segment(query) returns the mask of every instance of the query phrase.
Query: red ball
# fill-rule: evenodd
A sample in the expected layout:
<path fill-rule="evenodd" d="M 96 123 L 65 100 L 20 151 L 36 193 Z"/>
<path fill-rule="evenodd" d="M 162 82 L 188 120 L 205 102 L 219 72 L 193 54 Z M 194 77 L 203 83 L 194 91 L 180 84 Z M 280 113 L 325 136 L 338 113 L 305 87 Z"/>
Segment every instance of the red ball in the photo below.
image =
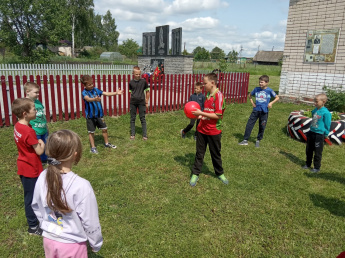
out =
<path fill-rule="evenodd" d="M 193 101 L 189 101 L 191 102 L 187 102 L 184 107 L 184 112 L 187 117 L 191 119 L 196 119 L 197 117 L 191 113 L 193 112 L 191 111 L 195 111 L 196 109 L 200 109 L 200 105 L 197 102 Z"/>

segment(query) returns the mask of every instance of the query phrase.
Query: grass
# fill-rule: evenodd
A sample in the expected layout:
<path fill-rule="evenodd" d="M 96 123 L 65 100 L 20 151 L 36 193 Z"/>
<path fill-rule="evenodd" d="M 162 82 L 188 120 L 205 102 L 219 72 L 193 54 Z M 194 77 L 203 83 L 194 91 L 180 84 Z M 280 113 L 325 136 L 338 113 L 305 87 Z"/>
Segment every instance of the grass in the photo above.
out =
<path fill-rule="evenodd" d="M 89 145 L 84 119 L 49 124 L 50 132 L 60 129 L 70 129 L 78 133 L 82 139 L 84 152 L 81 162 L 72 170 L 91 182 L 97 197 L 104 241 L 103 247 L 97 255 L 90 253 L 90 257 L 294 257 L 334 257 L 345 249 L 344 238 L 345 231 L 344 156 L 345 146 L 325 146 L 320 174 L 312 174 L 300 168 L 305 158 L 305 145 L 287 137 L 285 129 L 288 116 L 291 111 L 307 107 L 277 102 L 271 110 L 264 138 L 259 149 L 254 147 L 257 125 L 253 131 L 249 146 L 239 146 L 252 107 L 248 104 L 227 104 L 223 123 L 222 156 L 225 173 L 230 182 L 228 186 L 224 185 L 215 177 L 209 152 L 206 153 L 203 171 L 195 188 L 188 186 L 195 153 L 195 143 L 192 130 L 184 140 L 180 138 L 179 131 L 189 123 L 182 111 L 147 115 L 149 141 L 141 141 L 141 126 L 137 118 L 137 138 L 133 141 L 129 141 L 129 114 L 116 118 L 106 118 L 111 143 L 118 145 L 117 151 L 101 147 L 103 143 L 101 132 L 97 132 L 96 141 L 100 154 L 92 155 L 89 151 Z M 21 182 L 16 174 L 16 162 L 17 152 L 13 139 L 13 127 L 0 129 L 1 144 L 0 149 L 1 188 L 0 203 L 2 222 L 0 226 L 0 251 L 3 257 L 44 257 L 41 238 L 28 235 L 23 203 Z"/>
<path fill-rule="evenodd" d="M 270 76 L 280 76 L 281 68 L 281 66 L 275 65 L 256 65 L 248 63 L 247 64 L 243 64 L 227 63 L 227 68 L 226 70 L 222 69 L 222 72 L 247 72 L 251 74 L 252 75 L 257 75 L 262 76 L 260 75 L 266 74 Z M 193 68 L 194 72 L 199 71 L 211 72 L 212 70 L 220 68 L 219 67 L 219 63 L 217 62 L 194 62 Z"/>

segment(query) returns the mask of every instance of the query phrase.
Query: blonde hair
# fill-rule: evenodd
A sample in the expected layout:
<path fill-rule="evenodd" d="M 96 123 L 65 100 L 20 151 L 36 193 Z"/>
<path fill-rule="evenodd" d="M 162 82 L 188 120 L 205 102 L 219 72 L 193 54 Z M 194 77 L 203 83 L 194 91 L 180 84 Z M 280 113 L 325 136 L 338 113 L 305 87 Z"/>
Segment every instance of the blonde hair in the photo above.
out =
<path fill-rule="evenodd" d="M 323 93 L 317 95 L 316 94 L 315 99 L 317 98 L 325 102 L 326 103 L 328 99 L 327 95 Z"/>
<path fill-rule="evenodd" d="M 68 130 L 60 130 L 53 133 L 48 137 L 46 145 L 46 153 L 49 157 L 54 159 L 59 162 L 67 161 L 75 157 L 74 162 L 76 164 L 78 163 L 81 157 L 82 151 L 82 146 L 81 141 L 79 137 L 75 132 Z M 46 180 L 48 190 L 47 193 L 47 204 L 50 209 L 54 211 L 58 211 L 64 214 L 68 213 L 72 211 L 68 205 L 65 192 L 63 188 L 63 183 L 60 169 L 56 165 L 50 164 L 47 169 Z"/>
<path fill-rule="evenodd" d="M 21 119 L 23 118 L 23 113 L 26 112 L 30 112 L 30 110 L 34 105 L 34 101 L 28 98 L 18 98 L 13 101 L 11 109 L 13 114 L 18 118 Z"/>
<path fill-rule="evenodd" d="M 26 93 L 27 91 L 31 91 L 33 89 L 40 89 L 40 86 L 37 84 L 33 82 L 26 82 L 24 85 L 24 92 Z"/>

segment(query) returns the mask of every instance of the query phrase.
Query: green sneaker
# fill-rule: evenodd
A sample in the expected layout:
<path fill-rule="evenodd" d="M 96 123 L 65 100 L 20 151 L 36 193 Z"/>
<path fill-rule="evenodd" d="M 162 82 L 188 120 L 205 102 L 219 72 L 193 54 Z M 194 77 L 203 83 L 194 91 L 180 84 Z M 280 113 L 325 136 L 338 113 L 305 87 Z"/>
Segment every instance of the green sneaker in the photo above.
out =
<path fill-rule="evenodd" d="M 221 174 L 218 178 L 225 184 L 228 185 L 229 181 L 228 180 L 224 175 L 223 173 L 222 176 Z"/>
<path fill-rule="evenodd" d="M 198 176 L 193 174 L 190 180 L 190 184 L 193 188 L 195 186 L 198 180 Z"/>

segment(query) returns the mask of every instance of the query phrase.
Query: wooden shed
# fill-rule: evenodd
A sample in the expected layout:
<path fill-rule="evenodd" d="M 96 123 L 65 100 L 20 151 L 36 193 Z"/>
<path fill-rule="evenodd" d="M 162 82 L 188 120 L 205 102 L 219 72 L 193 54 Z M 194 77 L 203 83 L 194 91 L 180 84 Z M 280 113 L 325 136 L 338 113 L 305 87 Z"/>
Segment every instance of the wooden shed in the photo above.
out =
<path fill-rule="evenodd" d="M 258 51 L 255 56 L 254 55 L 253 62 L 254 64 L 273 65 L 278 65 L 279 63 L 279 61 L 281 61 L 283 57 L 283 51 Z"/>

